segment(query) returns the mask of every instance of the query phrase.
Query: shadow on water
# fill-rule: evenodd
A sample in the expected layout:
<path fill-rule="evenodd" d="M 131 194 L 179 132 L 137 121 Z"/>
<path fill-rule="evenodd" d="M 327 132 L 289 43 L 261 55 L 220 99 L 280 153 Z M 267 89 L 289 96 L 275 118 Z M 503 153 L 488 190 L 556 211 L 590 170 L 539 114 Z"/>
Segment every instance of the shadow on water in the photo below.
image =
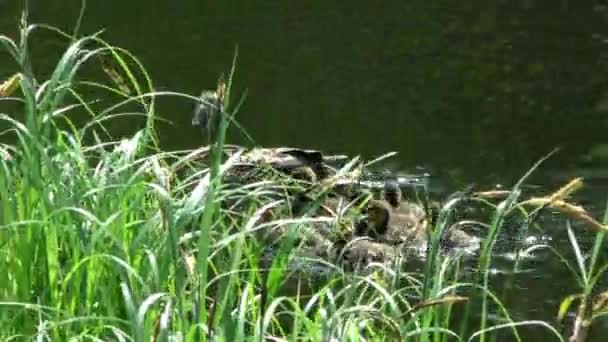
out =
<path fill-rule="evenodd" d="M 213 88 L 220 71 L 228 70 L 237 43 L 239 48 L 236 88 L 239 92 L 249 89 L 248 97 L 238 119 L 260 145 L 304 147 L 371 158 L 393 150 L 400 154 L 384 167 L 406 173 L 429 173 L 431 191 L 445 194 L 475 182 L 479 187 L 511 186 L 538 158 L 556 146 L 564 147 L 560 153 L 546 163 L 533 177 L 531 184 L 553 189 L 574 176 L 583 174 L 589 181 L 577 200 L 601 218 L 608 191 L 608 158 L 584 158 L 597 145 L 605 142 L 608 105 L 608 50 L 606 46 L 608 6 L 585 1 L 567 0 L 551 3 L 532 0 L 512 1 L 385 1 L 381 6 L 360 0 L 347 2 L 269 2 L 243 3 L 188 1 L 89 1 L 82 30 L 90 33 L 104 27 L 106 39 L 135 53 L 149 69 L 157 89 L 199 94 L 202 88 Z M 519 275 L 512 286 L 521 291 L 510 305 L 518 310 L 516 316 L 554 320 L 559 300 L 576 290 L 568 270 L 546 251 L 541 251 L 524 265 L 528 271 Z M 162 144 L 167 148 L 193 148 L 201 143 L 198 132 L 190 126 L 192 103 L 165 97 L 159 101 L 160 115 L 174 124 L 160 126 Z M 32 6 L 32 21 L 52 24 L 70 31 L 77 17 L 80 1 L 50 1 Z M 63 42 L 46 32 L 35 36 L 34 65 L 41 72 L 48 72 L 64 47 Z M 0 30 L 15 37 L 19 15 L 19 3 L 0 0 Z M 538 234 L 537 241 L 548 241 L 564 251 L 570 249 L 563 221 L 547 222 L 547 236 Z M 4 54 L 0 58 L 0 80 L 9 76 L 15 69 Z M 130 133 L 135 125 L 113 124 L 116 134 Z M 230 139 L 234 144 L 246 142 L 234 130 Z M 549 298 L 541 304 L 529 298 Z M 591 237 L 579 226 L 580 236 Z"/>

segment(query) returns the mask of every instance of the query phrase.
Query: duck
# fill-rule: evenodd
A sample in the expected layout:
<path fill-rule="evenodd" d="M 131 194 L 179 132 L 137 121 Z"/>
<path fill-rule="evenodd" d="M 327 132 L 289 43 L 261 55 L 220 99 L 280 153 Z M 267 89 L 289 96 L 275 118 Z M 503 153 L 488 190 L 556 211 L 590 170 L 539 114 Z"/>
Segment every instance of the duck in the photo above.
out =
<path fill-rule="evenodd" d="M 241 153 L 234 158 L 232 167 L 227 170 L 223 176 L 231 182 L 242 184 L 248 184 L 257 182 L 263 180 L 268 180 L 269 176 L 269 172 L 275 171 L 279 173 L 290 177 L 308 182 L 312 185 L 319 184 L 326 179 L 335 175 L 337 171 L 334 165 L 340 164 L 346 156 L 336 155 L 325 156 L 321 151 L 287 147 L 272 147 L 268 148 L 255 148 L 249 149 L 243 148 L 236 150 L 233 148 L 224 151 L 224 155 L 228 157 L 234 156 L 235 153 Z"/>

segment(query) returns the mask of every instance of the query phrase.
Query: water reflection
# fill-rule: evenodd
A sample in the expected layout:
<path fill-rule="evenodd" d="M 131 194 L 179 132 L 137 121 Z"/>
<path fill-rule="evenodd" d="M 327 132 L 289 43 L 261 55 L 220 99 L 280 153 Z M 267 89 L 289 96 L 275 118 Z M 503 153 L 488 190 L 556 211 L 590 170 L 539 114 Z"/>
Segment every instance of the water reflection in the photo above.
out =
<path fill-rule="evenodd" d="M 535 1 L 452 4 L 431 4 L 421 0 L 411 2 L 391 1 L 377 7 L 358 0 L 347 5 L 317 2 L 302 4 L 267 3 L 260 5 L 184 2 L 174 4 L 133 1 L 116 12 L 117 1 L 89 4 L 84 30 L 89 32 L 105 26 L 109 40 L 133 50 L 150 69 L 159 89 L 173 89 L 198 94 L 202 87 L 213 87 L 218 74 L 228 68 L 236 43 L 239 47 L 237 90 L 249 89 L 249 95 L 239 119 L 260 144 L 303 146 L 371 157 L 389 150 L 399 151 L 398 166 L 409 170 L 417 165 L 430 165 L 473 177 L 501 170 L 502 176 L 521 173 L 536 159 L 557 145 L 567 148 L 558 162 L 567 162 L 601 141 L 605 120 L 599 111 L 605 90 L 604 36 L 605 10 L 583 2 L 563 1 L 558 5 L 547 6 Z M 170 147 L 190 147 L 196 143 L 195 132 L 188 125 L 188 104 L 164 100 L 164 112 L 176 125 L 163 130 L 163 142 Z M 74 24 L 78 1 L 55 2 L 33 8 L 32 18 L 69 28 Z M 3 28 L 13 26 L 17 15 L 8 10 L 2 17 Z M 184 139 L 183 129 L 188 129 L 194 137 Z"/>

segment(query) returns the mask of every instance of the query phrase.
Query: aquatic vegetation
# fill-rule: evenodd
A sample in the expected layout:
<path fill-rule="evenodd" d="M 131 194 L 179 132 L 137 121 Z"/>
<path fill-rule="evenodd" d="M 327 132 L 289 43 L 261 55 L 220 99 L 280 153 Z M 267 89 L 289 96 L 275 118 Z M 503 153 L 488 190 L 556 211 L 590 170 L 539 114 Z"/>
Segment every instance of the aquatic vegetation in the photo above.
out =
<path fill-rule="evenodd" d="M 520 191 L 527 175 L 510 190 L 499 192 L 469 192 L 450 197 L 431 214 L 431 203 L 402 198 L 402 193 L 389 182 L 378 199 L 359 182 L 367 166 L 356 158 L 326 158 L 318 152 L 298 149 L 243 149 L 225 144 L 226 131 L 233 123 L 241 102 L 232 103 L 231 87 L 234 68 L 220 87 L 222 103 L 212 115 L 217 122 L 210 145 L 193 151 L 162 151 L 157 144 L 155 98 L 173 95 L 201 106 L 202 99 L 185 94 L 155 91 L 148 73 L 135 56 L 93 35 L 79 38 L 46 26 L 28 27 L 25 12 L 19 41 L 0 35 L 0 43 L 16 62 L 20 93 L 11 81 L 6 87 L 13 97 L 0 98 L 19 104 L 20 112 L 0 116 L 9 127 L 11 141 L 1 147 L 9 156 L 0 160 L 0 337 L 18 339 L 184 340 L 414 340 L 429 341 L 495 339 L 501 332 L 513 340 L 523 340 L 521 327 L 531 326 L 546 338 L 581 341 L 589 325 L 606 314 L 606 292 L 596 288 L 607 266 L 600 260 L 606 226 L 594 220 L 584 209 L 570 202 L 569 195 L 583 184 L 577 181 L 546 197 L 523 198 Z M 573 232 L 569 231 L 579 267 L 575 277 L 583 293 L 567 299 L 558 310 L 563 318 L 573 300 L 581 299 L 573 331 L 562 332 L 552 324 L 532 317 L 521 320 L 512 318 L 506 290 L 491 283 L 494 252 L 508 216 L 524 217 L 524 223 L 515 228 L 523 237 L 545 209 L 554 207 L 598 231 L 587 265 Z M 48 79 L 40 83 L 33 74 L 28 53 L 29 34 L 38 29 L 48 29 L 67 39 L 67 48 Z M 126 105 L 147 119 L 130 137 L 114 140 L 103 123 L 125 114 L 121 112 Z M 97 66 L 95 56 L 102 54 L 109 59 L 101 68 L 117 65 L 110 84 L 80 80 L 79 71 L 85 65 Z M 446 253 L 446 245 L 473 241 L 464 228 L 477 227 L 481 241 L 477 255 Z M 423 257 L 401 252 L 405 242 L 423 242 Z M 532 247 L 522 246 L 515 248 L 514 273 Z M 93 106 L 93 100 L 105 93 L 119 99 L 106 107 Z M 463 207 L 484 208 L 484 214 L 473 218 L 458 217 Z M 91 114 L 92 120 L 82 126 L 74 124 L 77 115 Z M 559 257 L 574 271 L 567 258 Z"/>

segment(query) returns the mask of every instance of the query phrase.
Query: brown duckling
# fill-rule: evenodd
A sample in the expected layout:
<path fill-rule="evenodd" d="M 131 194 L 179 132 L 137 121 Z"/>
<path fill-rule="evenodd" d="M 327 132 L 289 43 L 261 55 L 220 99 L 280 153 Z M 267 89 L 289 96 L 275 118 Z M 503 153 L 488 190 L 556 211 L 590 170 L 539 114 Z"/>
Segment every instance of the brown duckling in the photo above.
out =
<path fill-rule="evenodd" d="M 340 204 L 336 199 L 330 198 L 324 199 L 321 203 L 317 203 L 315 208 L 315 201 L 316 199 L 304 192 L 298 192 L 291 197 L 289 202 L 292 215 L 295 217 L 299 217 L 308 214 L 312 216 L 335 216 Z"/>
<path fill-rule="evenodd" d="M 369 205 L 367 211 L 367 235 L 380 241 L 391 244 L 399 244 L 405 242 L 410 242 L 419 241 L 426 238 L 426 233 L 429 226 L 426 214 L 423 208 L 415 203 L 407 202 L 399 203 L 399 207 L 395 208 L 388 201 L 378 200 L 373 200 Z"/>
<path fill-rule="evenodd" d="M 312 216 L 329 216 L 333 217 L 338 216 L 346 210 L 353 209 L 359 211 L 362 204 L 356 199 L 340 196 L 330 194 L 324 195 L 322 199 L 316 198 L 307 191 L 299 192 L 290 197 L 290 201 L 293 215 L 298 216 L 309 214 Z"/>
<path fill-rule="evenodd" d="M 293 178 L 297 180 L 304 181 L 308 183 L 313 184 L 317 182 L 317 175 L 311 167 L 307 166 L 300 166 L 290 170 L 287 170 L 287 173 Z"/>
<path fill-rule="evenodd" d="M 389 181 L 384 184 L 383 195 L 382 197 L 394 208 L 399 208 L 402 198 L 402 193 L 401 189 L 397 183 L 393 181 Z"/>
<path fill-rule="evenodd" d="M 206 90 L 201 93 L 199 102 L 196 105 L 193 115 L 192 122 L 192 126 L 199 127 L 203 135 L 207 136 L 208 143 L 210 144 L 215 140 L 224 110 L 224 103 L 226 91 L 226 85 L 222 76 L 218 81 L 217 87 L 215 91 L 210 91 Z"/>
<path fill-rule="evenodd" d="M 348 243 L 341 241 L 334 243 L 335 254 L 339 261 L 348 266 L 365 265 L 374 262 L 383 263 L 392 260 L 397 257 L 398 253 L 395 247 L 361 238 L 353 240 Z"/>
<path fill-rule="evenodd" d="M 476 236 L 467 233 L 463 230 L 453 226 L 448 229 L 444 231 L 440 239 L 441 246 L 445 249 L 451 250 L 452 249 L 464 249 L 475 250 L 479 249 L 480 245 L 480 238 Z"/>
<path fill-rule="evenodd" d="M 366 218 L 358 222 L 355 226 L 355 235 L 360 236 L 366 236 L 386 243 L 397 244 L 407 241 L 413 236 L 424 235 L 428 224 L 427 223 L 425 211 L 418 205 L 413 203 L 401 201 L 402 194 L 398 185 L 393 182 L 386 182 L 383 192 L 384 200 L 371 200 L 368 204 L 366 210 Z"/>
<path fill-rule="evenodd" d="M 270 246 L 274 245 L 278 245 L 291 235 L 293 246 L 302 250 L 313 251 L 317 256 L 327 258 L 329 255 L 329 249 L 332 245 L 330 240 L 321 232 L 325 223 L 315 222 L 289 226 L 285 225 L 270 226 L 258 232 L 256 237 L 263 243 Z"/>

